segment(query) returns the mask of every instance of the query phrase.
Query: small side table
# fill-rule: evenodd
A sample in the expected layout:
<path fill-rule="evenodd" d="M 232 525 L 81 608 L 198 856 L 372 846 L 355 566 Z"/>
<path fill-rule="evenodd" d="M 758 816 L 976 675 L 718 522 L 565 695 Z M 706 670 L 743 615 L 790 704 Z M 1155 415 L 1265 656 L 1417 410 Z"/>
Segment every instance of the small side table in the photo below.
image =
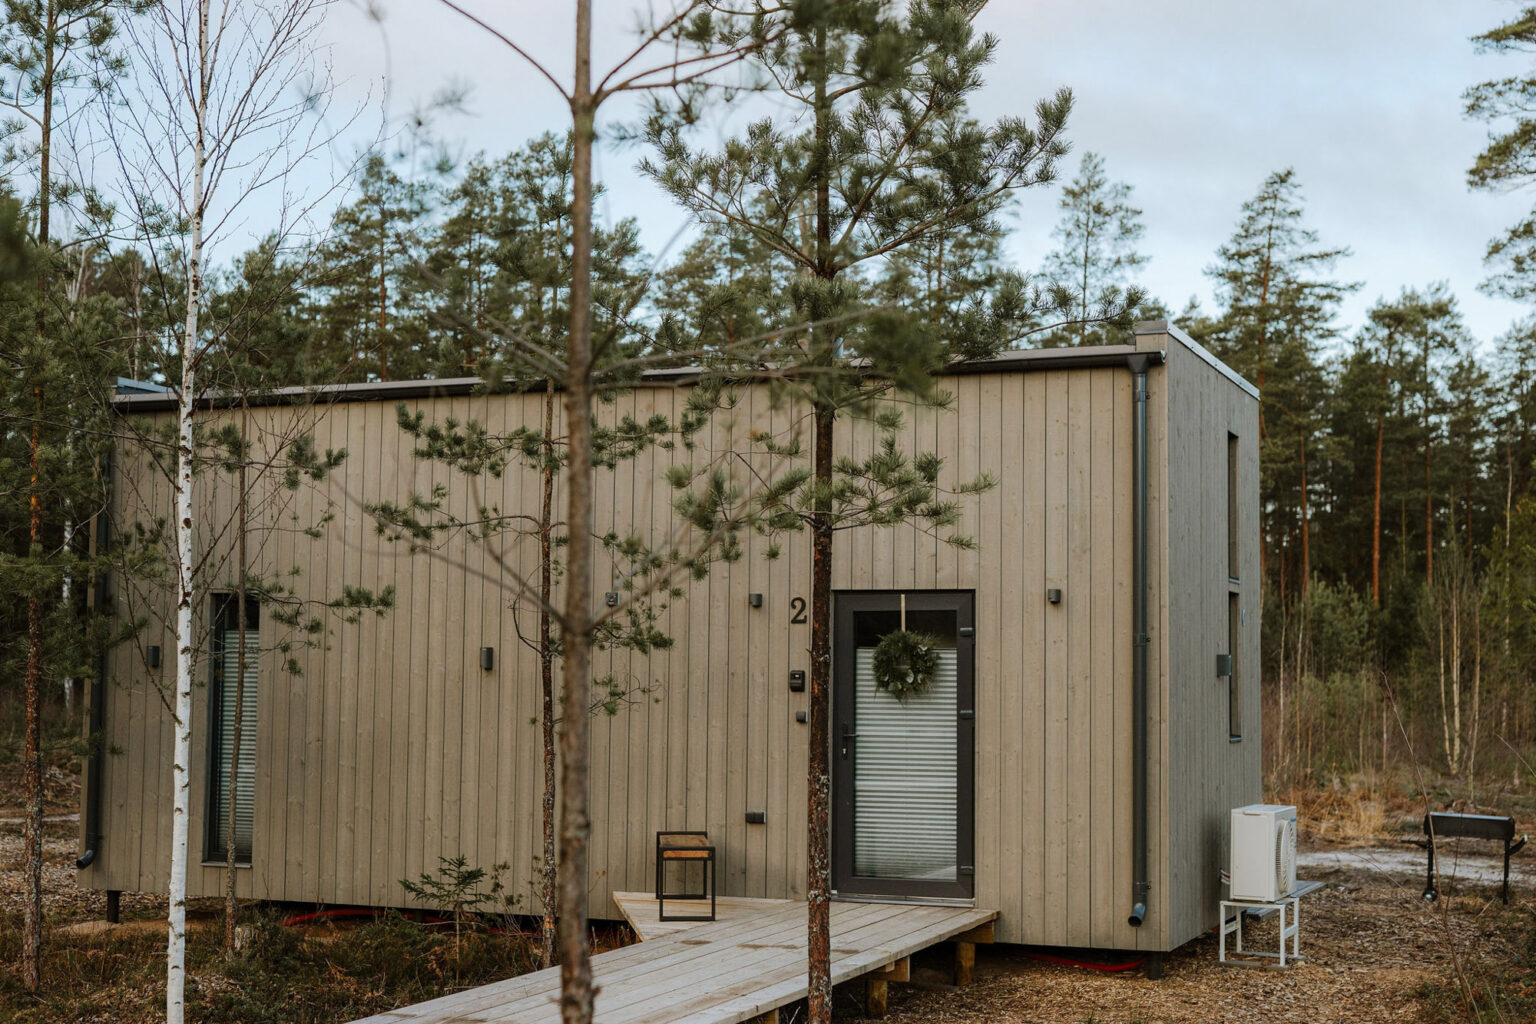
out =
<path fill-rule="evenodd" d="M 714 921 L 716 917 L 716 850 L 705 831 L 661 831 L 656 834 L 656 896 L 658 903 L 658 917 L 660 921 Z M 665 869 L 668 862 L 701 863 L 704 870 L 699 890 L 695 891 L 686 886 L 686 869 L 684 873 L 684 887 L 678 891 L 668 892 L 665 882 Z M 668 915 L 665 910 L 666 900 L 702 900 L 707 896 L 710 902 L 709 913 L 705 915 Z"/>

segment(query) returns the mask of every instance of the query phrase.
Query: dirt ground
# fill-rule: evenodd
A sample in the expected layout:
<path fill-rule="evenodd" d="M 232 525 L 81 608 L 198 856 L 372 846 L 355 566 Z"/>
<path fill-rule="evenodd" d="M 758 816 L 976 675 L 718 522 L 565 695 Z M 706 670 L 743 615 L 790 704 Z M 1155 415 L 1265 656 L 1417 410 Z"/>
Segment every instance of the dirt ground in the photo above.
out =
<path fill-rule="evenodd" d="M 1214 933 L 1187 944 L 1166 958 L 1163 980 L 1151 981 L 1140 971 L 1109 973 L 1041 962 L 1017 946 L 979 947 L 975 984 L 961 991 L 948 988 L 946 966 L 935 956 L 914 976 L 924 987 L 891 986 L 890 1023 L 934 1022 L 976 1024 L 1123 1022 L 1186 1024 L 1217 1021 L 1272 1022 L 1413 1022 L 1464 1019 L 1465 1011 L 1449 987 L 1459 968 L 1473 969 L 1504 958 L 1509 919 L 1536 915 L 1536 868 L 1527 852 L 1517 856 L 1511 879 L 1511 906 L 1505 911 L 1490 880 L 1501 875 L 1502 861 L 1463 852 L 1446 860 L 1440 901 L 1424 902 L 1424 851 L 1400 844 L 1336 847 L 1315 842 L 1301 854 L 1300 876 L 1327 884 L 1302 900 L 1301 950 L 1305 963 L 1283 970 L 1221 967 Z M 1250 949 L 1277 949 L 1274 919 L 1244 929 Z M 1488 1018 L 1525 1021 L 1531 1018 L 1505 1015 Z M 1088 958 L 1111 964 L 1114 956 Z"/>
<path fill-rule="evenodd" d="M 914 965 L 914 985 L 891 985 L 889 1022 L 965 1022 L 972 1024 L 1126 1022 L 1297 1021 L 1311 1023 L 1464 1020 L 1452 984 L 1459 964 L 1470 971 L 1507 958 L 1510 922 L 1536 917 L 1536 857 L 1529 850 L 1517 856 L 1510 909 L 1502 908 L 1489 878 L 1498 871 L 1492 858 L 1450 854 L 1444 866 L 1457 877 L 1441 882 L 1446 895 L 1433 904 L 1421 900 L 1423 851 L 1394 842 L 1337 846 L 1311 837 L 1301 859 L 1301 876 L 1326 882 L 1325 888 L 1304 899 L 1301 938 L 1305 962 L 1288 971 L 1219 967 L 1215 935 L 1206 936 L 1169 955 L 1162 981 L 1150 981 L 1139 971 L 1108 973 L 1042 962 L 1017 946 L 980 947 L 974 985 L 962 990 L 953 989 L 942 949 Z M 64 812 L 49 815 L 46 849 L 48 918 L 53 928 L 101 917 L 104 897 L 74 886 L 78 818 Z M 21 911 L 21 823 L 15 816 L 0 817 L 0 913 Z M 124 893 L 124 918 L 152 918 L 164 913 L 164 898 Z M 848 986 L 838 992 L 839 1018 L 859 1018 L 859 988 Z M 1272 920 L 1248 928 L 1249 948 L 1275 948 Z"/>

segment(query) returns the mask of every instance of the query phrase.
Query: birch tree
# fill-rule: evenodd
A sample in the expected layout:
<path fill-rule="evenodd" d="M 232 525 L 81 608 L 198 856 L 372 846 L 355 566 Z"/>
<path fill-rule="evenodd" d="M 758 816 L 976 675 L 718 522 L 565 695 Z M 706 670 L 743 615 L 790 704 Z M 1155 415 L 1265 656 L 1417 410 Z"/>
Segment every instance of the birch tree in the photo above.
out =
<path fill-rule="evenodd" d="M 182 1024 L 184 1014 L 192 692 L 196 651 L 193 611 L 202 583 L 195 573 L 193 483 L 195 452 L 194 419 L 201 399 L 199 374 L 218 340 L 205 331 L 200 319 L 205 303 L 204 278 L 211 253 L 243 204 L 265 188 L 286 195 L 289 175 L 329 141 L 311 107 L 326 91 L 314 88 L 313 37 L 329 0 L 168 0 L 126 25 L 130 51 L 141 71 L 108 128 L 124 183 L 126 204 L 140 239 L 185 274 L 184 318 L 175 341 L 173 389 L 178 403 L 173 486 L 175 547 L 171 565 L 176 599 L 172 777 L 173 801 L 167 951 L 167 1024 Z M 280 234 L 286 234 L 305 211 L 287 205 Z"/>

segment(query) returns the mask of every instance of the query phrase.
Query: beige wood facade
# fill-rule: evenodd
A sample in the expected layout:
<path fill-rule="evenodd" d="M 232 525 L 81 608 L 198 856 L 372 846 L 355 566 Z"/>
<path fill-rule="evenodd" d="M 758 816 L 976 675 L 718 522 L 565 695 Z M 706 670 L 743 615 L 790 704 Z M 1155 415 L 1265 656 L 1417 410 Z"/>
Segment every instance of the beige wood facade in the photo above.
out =
<path fill-rule="evenodd" d="M 942 455 L 949 481 L 991 472 L 999 485 L 966 500 L 961 528 L 978 546 L 962 551 L 909 527 L 841 533 L 835 546 L 835 590 L 968 590 L 975 594 L 975 904 L 998 910 L 997 940 L 1080 947 L 1169 950 L 1215 924 L 1228 809 L 1260 799 L 1257 394 L 1173 327 L 1141 325 L 1135 347 L 1019 353 L 949 378 L 950 409 L 909 408 L 903 442 Z M 261 664 L 253 863 L 238 873 L 243 896 L 324 904 L 409 905 L 399 880 L 435 871 L 442 856 L 510 866 L 508 878 L 533 913 L 541 784 L 537 660 L 517 639 L 535 612 L 513 606 L 513 574 L 534 572 L 536 548 L 510 545 L 497 560 L 483 546 L 450 541 L 437 556 L 379 539 L 362 504 L 448 487 L 458 508 L 535 509 L 537 478 L 514 466 L 480 493 L 412 458 L 413 441 L 395 427 L 397 400 L 433 419 L 477 420 L 495 433 L 540 423 L 542 395 L 432 395 L 383 384 L 346 389 L 334 404 L 250 409 L 257 449 L 300 424 L 321 450 L 347 448 L 347 460 L 321 483 L 290 493 L 268 480 L 257 486 L 263 517 L 248 531 L 255 560 L 268 575 L 301 568 L 290 581 L 298 596 L 326 600 L 348 585 L 398 588 L 395 610 L 351 625 L 329 619 L 322 646 L 292 650 L 303 671 L 295 676 L 273 652 Z M 776 560 L 754 536 L 741 559 L 688 586 L 661 619 L 676 643 L 669 651 L 599 659 L 635 692 L 616 714 L 593 717 L 591 894 L 594 916 L 613 916 L 612 891 L 653 889 L 654 833 L 661 829 L 707 829 L 719 847 L 721 895 L 803 898 L 806 789 L 806 694 L 789 691 L 789 671 L 808 668 L 809 626 L 791 623 L 793 598 L 809 598 L 809 537 L 789 536 Z M 107 890 L 164 890 L 169 865 L 171 724 L 159 688 L 172 683 L 172 636 L 155 618 L 159 596 L 113 581 L 119 614 L 149 617 L 138 639 L 111 652 L 105 689 L 100 851 L 81 883 Z M 1128 926 L 1132 879 L 1132 378 L 1124 359 L 1136 350 L 1167 354 L 1149 370 L 1149 832 L 1151 899 L 1145 926 Z M 698 450 L 656 448 L 597 477 L 598 528 L 658 541 L 676 528 L 665 469 L 727 456 L 759 429 L 809 439 L 802 411 L 775 404 L 765 388 L 750 388 L 705 431 Z M 170 488 L 141 451 L 123 450 L 114 469 L 117 531 L 169 515 Z M 222 893 L 222 867 L 196 865 L 204 833 L 208 689 L 199 686 L 194 715 L 193 896 Z M 684 387 L 653 381 L 621 396 L 603 415 L 677 413 Z M 1216 673 L 1235 606 L 1241 740 L 1230 739 L 1228 682 Z M 231 478 L 212 471 L 201 475 L 199 499 L 216 525 L 233 516 Z M 845 418 L 838 432 L 844 452 L 864 454 L 878 441 L 872 426 Z M 232 527 L 202 539 L 226 582 Z M 263 608 L 262 644 L 280 644 L 284 628 Z M 1236 501 L 1237 564 L 1228 559 L 1228 513 Z M 615 590 L 613 567 L 600 567 L 594 590 Z M 331 510 L 335 516 L 314 539 L 300 530 Z M 165 650 L 160 669 L 146 667 L 148 645 Z M 495 648 L 494 669 L 480 669 L 480 648 Z"/>

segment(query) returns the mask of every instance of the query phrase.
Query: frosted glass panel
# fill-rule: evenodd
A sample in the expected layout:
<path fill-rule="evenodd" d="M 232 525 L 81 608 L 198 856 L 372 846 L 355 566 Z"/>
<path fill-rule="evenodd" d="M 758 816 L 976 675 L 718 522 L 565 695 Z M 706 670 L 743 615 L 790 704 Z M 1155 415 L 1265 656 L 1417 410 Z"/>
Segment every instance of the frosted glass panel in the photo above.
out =
<path fill-rule="evenodd" d="M 876 686 L 872 670 L 873 647 L 855 649 L 855 714 L 857 735 L 854 774 L 854 873 L 858 876 L 953 882 L 957 877 L 957 655 L 954 648 L 940 649 L 938 668 L 929 690 L 901 701 Z"/>

